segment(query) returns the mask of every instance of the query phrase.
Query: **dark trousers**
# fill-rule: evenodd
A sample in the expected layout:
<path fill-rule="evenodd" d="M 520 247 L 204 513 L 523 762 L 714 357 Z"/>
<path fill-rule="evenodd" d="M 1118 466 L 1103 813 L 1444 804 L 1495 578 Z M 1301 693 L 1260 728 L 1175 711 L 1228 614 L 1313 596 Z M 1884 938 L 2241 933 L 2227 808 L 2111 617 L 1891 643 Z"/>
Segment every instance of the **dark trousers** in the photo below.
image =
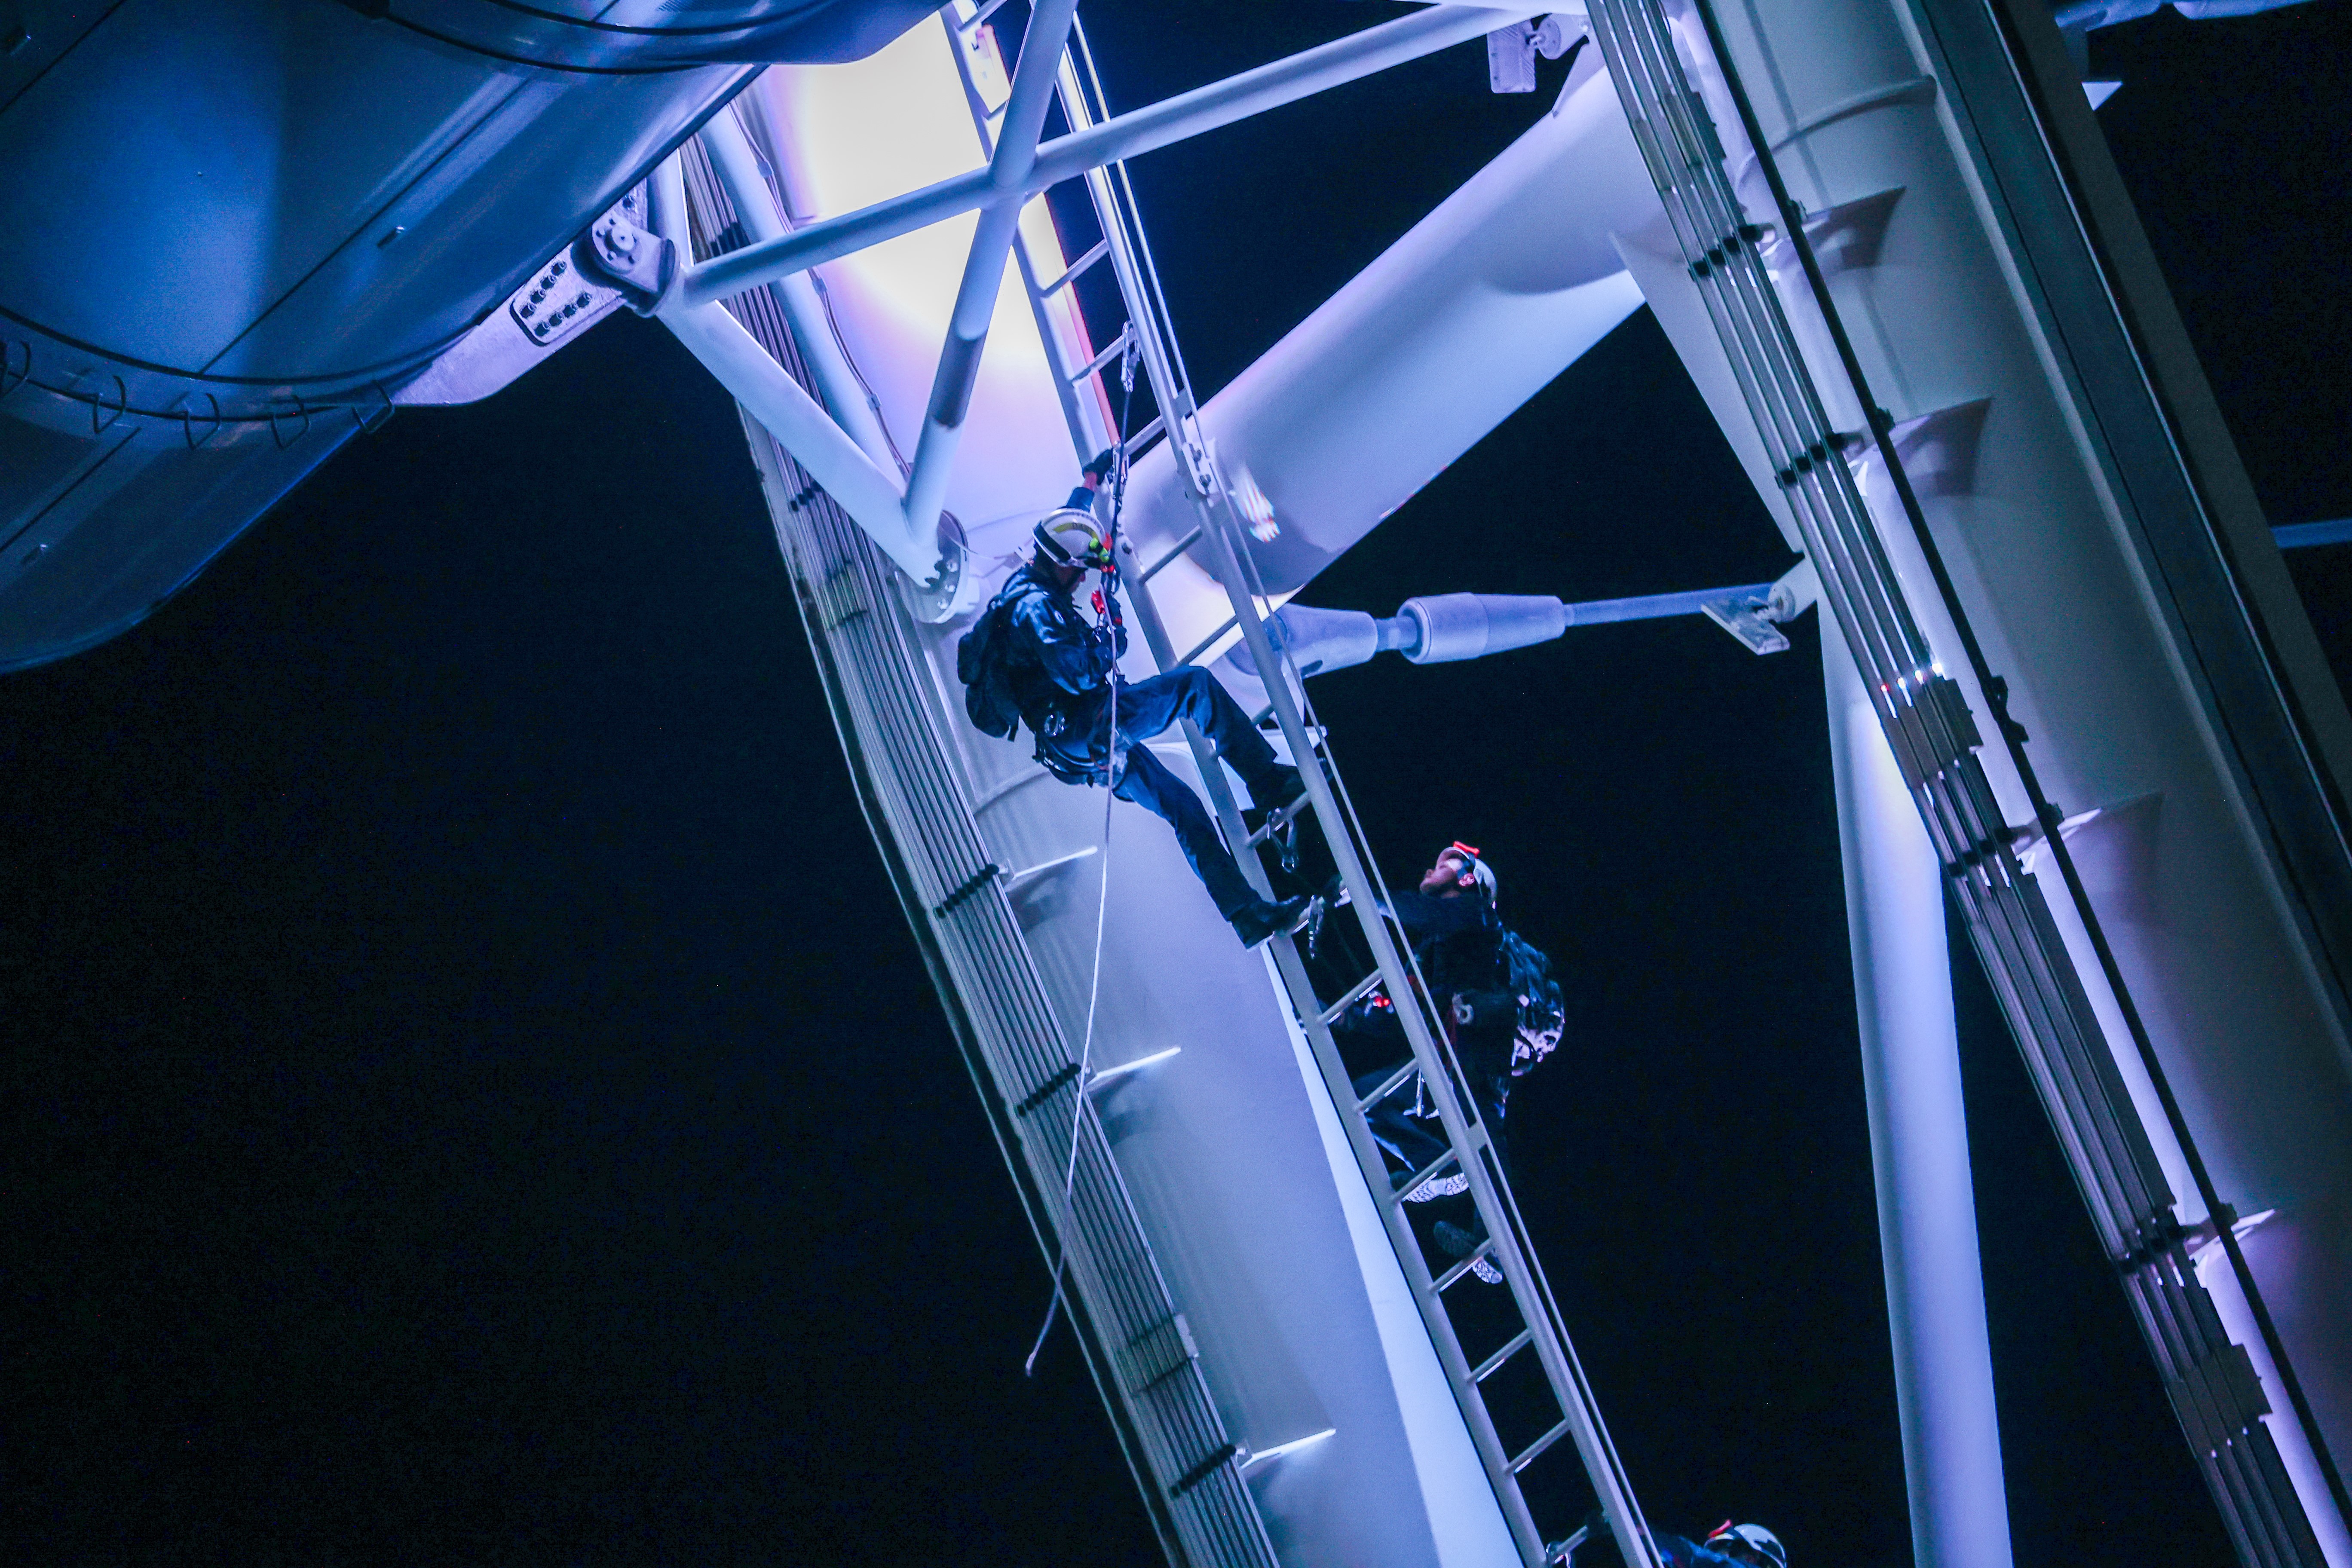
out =
<path fill-rule="evenodd" d="M 1418 1100 L 1416 1075 L 1365 1111 L 1367 1123 L 1376 1143 L 1411 1172 L 1421 1171 L 1435 1162 L 1446 1148 L 1441 1121 L 1410 1115 Z M 1490 1063 L 1496 1042 L 1483 1037 L 1469 1050 L 1463 1052 L 1465 1075 L 1477 1115 L 1485 1126 L 1497 1163 L 1508 1181 L 1509 1166 L 1504 1129 L 1508 1080 L 1496 1072 L 1475 1070 Z M 1395 1051 L 1390 1067 L 1354 1077 L 1352 1087 L 1359 1100 L 1373 1092 L 1406 1062 L 1408 1048 L 1402 1024 L 1388 1010 L 1358 1010 L 1334 1029 L 1335 1036 L 1360 1050 L 1370 1043 Z"/>
<path fill-rule="evenodd" d="M 1375 1142 L 1402 1163 L 1407 1173 L 1419 1171 L 1434 1163 L 1448 1146 L 1442 1135 L 1442 1123 L 1409 1115 L 1415 1103 L 1418 1077 L 1409 1078 L 1391 1094 L 1366 1110 L 1366 1119 Z M 1352 1085 L 1359 1100 L 1377 1089 L 1395 1070 L 1395 1067 L 1357 1077 Z"/>
<path fill-rule="evenodd" d="M 1195 794 L 1152 754 L 1143 742 L 1186 720 L 1203 734 L 1256 796 L 1271 787 L 1277 764 L 1273 751 L 1225 689 L 1205 670 L 1190 666 L 1122 688 L 1117 697 L 1117 750 L 1124 758 L 1114 791 L 1119 796 L 1155 813 L 1170 823 L 1185 855 L 1223 918 L 1231 919 L 1257 897 L 1219 837 L 1213 819 Z"/>

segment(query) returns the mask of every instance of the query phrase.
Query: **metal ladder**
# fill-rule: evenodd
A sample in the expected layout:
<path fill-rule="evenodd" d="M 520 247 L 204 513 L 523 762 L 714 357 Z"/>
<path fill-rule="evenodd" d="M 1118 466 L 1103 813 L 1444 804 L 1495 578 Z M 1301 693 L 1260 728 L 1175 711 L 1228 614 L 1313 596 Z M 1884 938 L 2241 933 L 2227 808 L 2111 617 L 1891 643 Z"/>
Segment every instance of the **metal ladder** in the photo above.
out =
<path fill-rule="evenodd" d="M 1087 457 L 1118 438 L 1107 374 L 1131 352 L 1146 371 L 1152 417 L 1125 441 L 1130 460 L 1161 439 L 1172 439 L 1199 524 L 1158 560 L 1142 564 L 1124 538 L 1122 577 L 1155 663 L 1163 672 L 1197 660 L 1236 627 L 1266 681 L 1269 702 L 1256 719 L 1276 722 L 1308 788 L 1306 800 L 1247 831 L 1213 747 L 1188 724 L 1184 731 L 1226 840 L 1261 897 L 1273 891 L 1256 850 L 1308 816 L 1320 826 L 1374 967 L 1332 1001 L 1319 996 L 1291 936 L 1268 943 L 1276 974 L 1313 1054 L 1522 1560 L 1531 1568 L 1559 1560 L 1530 1513 L 1520 1475 L 1564 1436 L 1572 1438 L 1629 1568 L 1659 1568 L 1659 1558 L 1465 1081 L 1390 901 L 1303 683 L 1265 626 L 1272 603 L 1242 540 L 1241 521 L 1203 432 L 1123 163 L 1085 175 L 1102 238 L 1045 280 L 1023 241 L 1015 255 L 1063 398 L 1076 450 Z M 1412 1056 L 1372 1096 L 1359 1100 L 1330 1026 L 1375 989 L 1386 993 L 1405 1032 Z M 1486 1235 L 1469 1254 L 1433 1275 L 1402 1195 L 1449 1171 L 1464 1175 Z M 1197 647 L 1177 655 L 1148 587 L 1160 568 L 1190 551 L 1225 591 L 1233 614 Z M 1437 1110 L 1446 1153 L 1395 1184 L 1365 1113 L 1418 1077 Z M 1053 316 L 1076 278 L 1105 260 L 1113 266 L 1127 321 L 1107 347 L 1073 364 L 1064 345 L 1092 349 L 1080 316 L 1075 336 Z M 955 0 L 942 11 L 985 154 L 999 103 L 985 89 L 995 47 L 982 31 L 993 5 Z M 1552 1418 L 1507 1438 L 1489 1406 L 1487 1383 L 1523 1352 L 1532 1356 Z M 1074 132 L 1109 117 L 1081 24 L 1074 24 L 1059 72 L 1060 103 Z M 1481 1262 L 1502 1274 L 1506 1310 L 1489 1310 L 1490 1297 L 1464 1311 L 1453 1295 Z"/>
<path fill-rule="evenodd" d="M 1589 17 L 1634 134 L 1821 579 L 1824 613 L 1833 616 L 1878 703 L 1880 720 L 1947 873 L 1967 926 L 2242 1562 L 2250 1568 L 2317 1568 L 2321 1553 L 2263 1415 L 2268 1406 L 2246 1350 L 2230 1341 L 2172 1212 L 2174 1199 L 2036 877 L 2026 873 L 1977 750 L 1982 742 L 1960 687 L 1946 675 L 1916 623 L 1759 248 L 1765 231 L 1744 212 L 1725 172 L 1726 142 L 1685 70 L 1660 0 L 1593 0 Z M 1811 291 L 1979 684 L 1995 705 L 1995 726 L 2036 806 L 2048 844 L 2161 1096 L 2164 1079 L 2058 830 L 2059 814 L 2042 794 L 2021 732 L 1999 706 L 2003 687 L 1984 661 L 1889 436 L 1894 420 L 1874 403 L 1740 79 L 1709 0 L 1690 0 L 1689 16 L 1701 26 L 1780 210 L 1771 216 L 1805 267 Z M 2173 1124 L 2250 1300 L 2260 1300 L 2184 1124 Z"/>
<path fill-rule="evenodd" d="M 1174 1304 L 1075 1058 L 1007 898 L 1008 878 L 989 858 L 943 738 L 963 721 L 924 676 L 928 658 L 888 559 L 747 414 L 746 435 L 776 507 L 776 529 L 839 732 L 876 836 L 1044 1253 L 1066 1259 L 1068 1300 L 1087 1360 L 1171 1563 L 1204 1568 L 1274 1568 L 1276 1558 L 1242 1469 L 1248 1455 L 1229 1435 L 1211 1396 L 1189 1327 Z M 697 258 L 733 248 L 746 239 L 725 189 L 698 141 L 680 152 Z M 782 367 L 814 391 L 779 304 L 765 285 L 729 301 L 728 308 Z"/>

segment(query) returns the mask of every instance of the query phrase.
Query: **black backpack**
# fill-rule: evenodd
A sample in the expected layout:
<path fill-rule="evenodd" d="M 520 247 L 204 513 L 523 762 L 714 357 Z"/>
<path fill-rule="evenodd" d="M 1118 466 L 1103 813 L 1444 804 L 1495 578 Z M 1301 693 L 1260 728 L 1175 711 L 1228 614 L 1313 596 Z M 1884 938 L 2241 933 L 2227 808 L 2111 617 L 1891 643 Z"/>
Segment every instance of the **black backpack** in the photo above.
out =
<path fill-rule="evenodd" d="M 1012 597 L 1003 595 L 992 603 L 971 629 L 958 641 L 956 675 L 966 686 L 966 709 L 971 721 L 981 731 L 997 739 L 1009 740 L 1016 737 L 1022 716 L 1013 688 L 1007 644 Z"/>

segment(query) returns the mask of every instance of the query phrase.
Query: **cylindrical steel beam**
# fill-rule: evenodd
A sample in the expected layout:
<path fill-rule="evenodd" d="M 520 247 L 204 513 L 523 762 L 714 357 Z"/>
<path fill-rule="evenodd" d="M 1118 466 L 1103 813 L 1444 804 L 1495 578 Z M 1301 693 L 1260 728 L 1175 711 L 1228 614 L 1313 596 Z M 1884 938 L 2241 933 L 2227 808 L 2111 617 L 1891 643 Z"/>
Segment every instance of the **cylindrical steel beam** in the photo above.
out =
<path fill-rule="evenodd" d="M 801 351 L 834 417 L 869 458 L 887 473 L 898 466 L 878 416 L 835 335 L 812 280 L 804 272 L 776 279 L 773 289 Z M 746 233 L 756 243 L 782 237 L 790 232 L 734 106 L 716 113 L 698 134 Z"/>
<path fill-rule="evenodd" d="M 1541 11 L 1543 7 L 1515 4 L 1489 9 L 1447 4 L 1385 23 L 1045 143 L 1019 189 L 1024 198 L 1091 169 L 1171 144 L 1459 43 Z M 744 247 L 687 271 L 677 289 L 689 305 L 719 300 L 988 204 L 999 194 L 986 167 L 807 227 L 777 240 Z"/>
<path fill-rule="evenodd" d="M 1040 0 L 1029 20 L 987 174 L 992 198 L 982 213 L 961 276 L 908 481 L 906 510 L 914 527 L 936 519 L 943 500 L 1024 196 L 1021 190 L 1038 160 L 1038 142 L 1077 0 Z"/>
<path fill-rule="evenodd" d="M 1896 1387 L 1916 1568 L 2011 1568 L 2011 1555 L 1948 965 L 1942 871 L 1856 666 L 1842 637 L 1823 636 L 1822 644 L 1850 934 Z"/>

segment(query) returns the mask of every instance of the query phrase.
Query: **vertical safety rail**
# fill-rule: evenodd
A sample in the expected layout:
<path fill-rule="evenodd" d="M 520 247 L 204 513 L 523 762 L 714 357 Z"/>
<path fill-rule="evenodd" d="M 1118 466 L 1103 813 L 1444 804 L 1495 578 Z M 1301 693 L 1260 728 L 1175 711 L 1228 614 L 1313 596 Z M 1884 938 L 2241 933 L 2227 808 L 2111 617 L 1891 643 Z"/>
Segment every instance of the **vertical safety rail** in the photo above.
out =
<path fill-rule="evenodd" d="M 1202 1373 L 1190 1331 L 1171 1298 L 1005 892 L 1002 868 L 991 863 L 941 738 L 954 722 L 924 671 L 927 656 L 887 560 L 828 495 L 747 415 L 754 456 L 780 506 L 776 527 L 839 731 L 862 796 L 1043 1248 L 1067 1258 L 1068 1293 L 1089 1363 L 1170 1560 L 1184 1568 L 1272 1568 L 1276 1559 Z M 746 243 L 727 188 L 698 140 L 681 151 L 696 259 Z M 727 302 L 727 308 L 790 374 L 814 392 L 779 303 L 764 284 Z"/>
<path fill-rule="evenodd" d="M 1292 941 L 1280 936 L 1268 945 L 1281 985 L 1307 1039 L 1515 1541 L 1529 1568 L 1555 1560 L 1526 1502 L 1519 1476 L 1560 1438 L 1570 1436 L 1630 1565 L 1659 1568 L 1654 1547 L 1475 1105 L 1399 925 L 1301 681 L 1267 634 L 1263 617 L 1273 606 L 1251 563 L 1198 415 L 1124 163 L 1115 162 L 1085 175 L 1103 238 L 1048 279 L 1022 241 L 1015 258 L 1058 381 L 1076 451 L 1088 456 L 1116 437 L 1111 412 L 1122 400 L 1104 382 L 1131 343 L 1144 371 L 1152 417 L 1125 439 L 1130 459 L 1162 439 L 1172 440 L 1200 523 L 1160 561 L 1141 563 L 1125 538 L 1122 578 L 1157 667 L 1166 670 L 1196 658 L 1236 626 L 1268 680 L 1269 709 L 1308 785 L 1308 801 L 1254 835 L 1247 832 L 1213 748 L 1189 726 L 1184 730 L 1224 835 L 1261 896 L 1272 888 L 1254 851 L 1273 831 L 1310 812 L 1321 826 L 1376 967 L 1333 1006 L 1319 998 Z M 1364 1115 L 1385 1093 L 1360 1101 L 1331 1034 L 1331 1024 L 1377 985 L 1392 1000 L 1412 1047 L 1412 1061 L 1389 1088 L 1421 1079 L 1438 1111 L 1449 1152 L 1435 1164 L 1394 1184 Z M 1151 600 L 1149 581 L 1161 564 L 1192 552 L 1226 592 L 1234 616 L 1210 642 L 1180 658 Z M 1471 1254 L 1433 1278 L 1401 1194 L 1452 1169 L 1466 1177 L 1486 1236 Z M 1534 1352 L 1559 1417 L 1507 1443 L 1491 1415 L 1481 1385 L 1522 1350 Z M 984 153 L 997 108 L 982 79 L 1002 73 L 983 28 L 992 7 L 957 0 L 943 11 Z M 1457 1331 L 1447 1296 L 1482 1263 L 1502 1273 L 1517 1327 L 1472 1351 Z M 1098 353 L 1074 309 L 1057 320 L 1055 296 L 1087 268 L 1111 265 L 1127 321 Z M 1075 26 L 1060 69 L 1061 104 L 1074 133 L 1109 117 L 1081 25 Z"/>
<path fill-rule="evenodd" d="M 1659 0 L 1593 0 L 1589 17 L 1629 121 L 1822 584 L 1822 595 L 1874 697 L 1880 719 L 2107 1252 L 2118 1271 L 2200 1467 L 2247 1568 L 2317 1568 L 2324 1559 L 2262 1415 L 2269 1409 L 2247 1352 L 2231 1342 L 2196 1271 L 2170 1192 L 2040 885 L 2023 868 L 1976 748 L 1982 742 L 1960 686 L 1946 674 L 1916 622 L 1834 428 L 1758 247 L 1766 231 L 1742 210 L 1725 169 L 1726 145 L 1676 55 L 1677 37 Z M 1742 117 L 1741 132 L 1782 209 L 1770 216 L 1798 255 L 1871 431 L 1963 640 L 1978 683 L 1997 703 L 2003 688 L 1984 663 L 1889 437 L 1894 417 L 1873 402 L 1766 139 L 1755 120 L 1707 0 L 1692 0 L 1684 46 L 1713 54 Z M 1996 707 L 1995 721 L 2042 818 L 2042 830 L 2158 1088 L 2164 1081 L 2057 831 L 2058 811 L 2042 799 L 2015 725 Z M 2201 1195 L 2237 1265 L 2231 1214 L 2211 1189 L 2177 1112 L 2173 1126 L 2200 1178 Z"/>

